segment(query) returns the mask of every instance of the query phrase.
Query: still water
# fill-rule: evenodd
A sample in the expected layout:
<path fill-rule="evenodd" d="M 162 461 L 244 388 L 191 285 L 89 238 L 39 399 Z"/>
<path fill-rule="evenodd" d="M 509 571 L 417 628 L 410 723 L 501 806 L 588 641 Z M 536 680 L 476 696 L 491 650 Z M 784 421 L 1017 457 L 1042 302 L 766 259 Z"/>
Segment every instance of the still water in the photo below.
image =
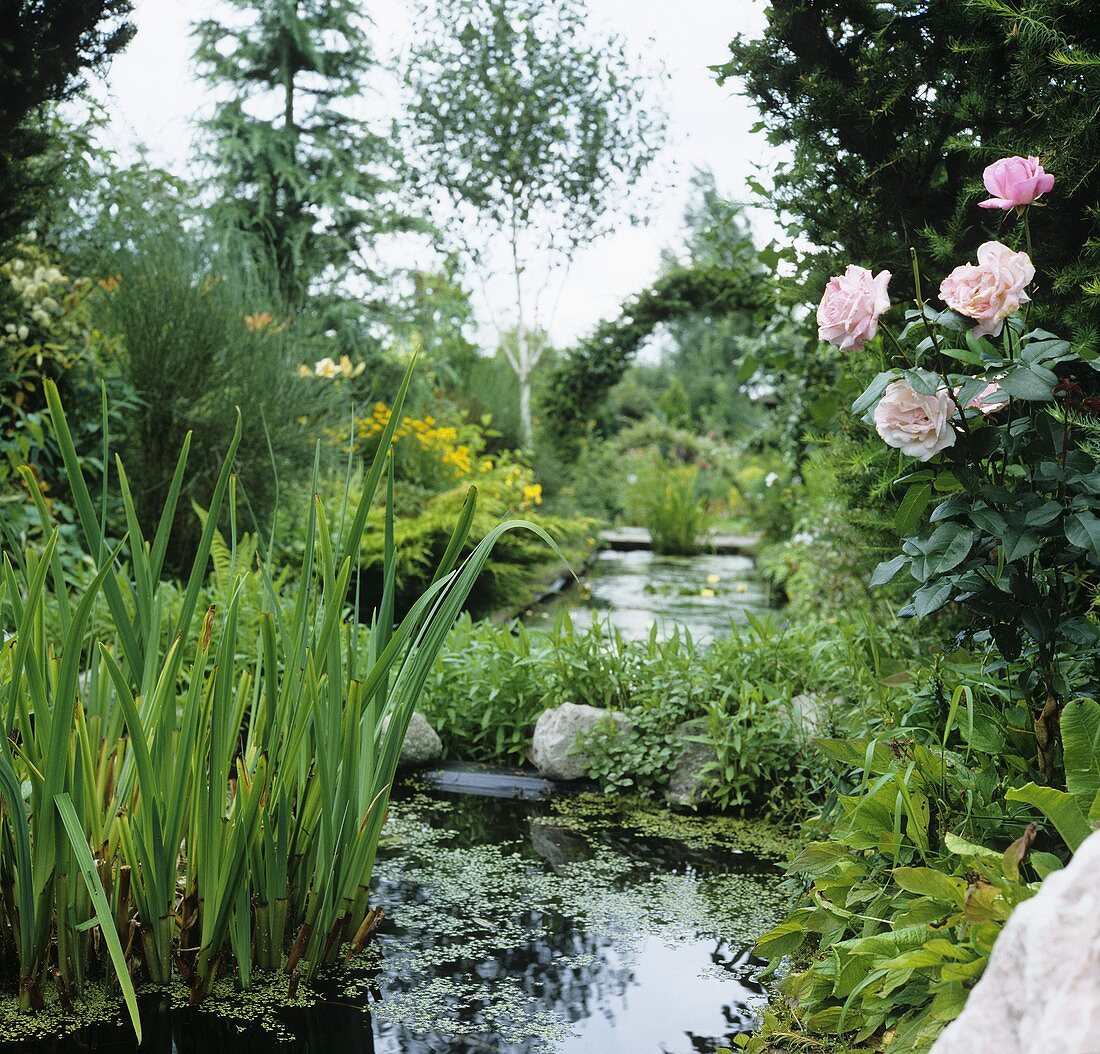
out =
<path fill-rule="evenodd" d="M 689 632 L 696 642 L 703 643 L 728 633 L 731 625 L 745 622 L 747 612 L 760 613 L 768 608 L 768 597 L 750 558 L 742 555 L 703 554 L 689 557 L 662 556 L 646 550 L 620 551 L 602 551 L 583 582 L 533 611 L 527 620 L 531 626 L 551 625 L 559 610 L 567 609 L 576 625 L 584 626 L 595 617 L 619 630 L 626 638 L 646 638 L 655 624 L 663 636 L 677 630 Z"/>
<path fill-rule="evenodd" d="M 368 957 L 349 973 L 325 980 L 297 1006 L 275 1010 L 251 999 L 194 1011 L 157 994 L 144 999 L 145 1054 L 250 1054 L 261 1051 L 318 1054 L 710 1054 L 751 1026 L 765 998 L 750 944 L 782 911 L 777 860 L 787 847 L 773 829 L 733 820 L 707 821 L 587 798 L 530 802 L 402 789 L 391 810 L 386 843 L 376 871 L 376 898 L 388 915 Z M 136 1052 L 129 1031 L 119 1022 L 32 1044 L 0 1043 L 3 1054 L 55 1054 L 84 1051 Z"/>

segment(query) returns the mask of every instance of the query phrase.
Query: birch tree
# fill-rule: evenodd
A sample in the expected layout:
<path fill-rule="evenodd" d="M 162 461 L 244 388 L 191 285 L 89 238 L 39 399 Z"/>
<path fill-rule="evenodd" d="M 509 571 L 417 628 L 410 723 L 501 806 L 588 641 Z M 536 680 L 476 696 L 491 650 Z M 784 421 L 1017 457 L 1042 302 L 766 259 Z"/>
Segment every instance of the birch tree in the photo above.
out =
<path fill-rule="evenodd" d="M 409 120 L 422 187 L 447 210 L 467 256 L 479 270 L 492 260 L 505 259 L 511 271 L 511 319 L 495 319 L 499 333 L 514 332 L 514 338 L 500 344 L 519 381 L 521 437 L 528 444 L 532 430 L 531 384 L 544 349 L 554 301 L 577 249 L 606 233 L 659 148 L 663 126 L 646 101 L 646 78 L 634 70 L 622 39 L 590 33 L 584 0 L 429 0 L 419 8 L 417 23 L 422 28 L 409 51 L 405 79 L 410 95 Z"/>

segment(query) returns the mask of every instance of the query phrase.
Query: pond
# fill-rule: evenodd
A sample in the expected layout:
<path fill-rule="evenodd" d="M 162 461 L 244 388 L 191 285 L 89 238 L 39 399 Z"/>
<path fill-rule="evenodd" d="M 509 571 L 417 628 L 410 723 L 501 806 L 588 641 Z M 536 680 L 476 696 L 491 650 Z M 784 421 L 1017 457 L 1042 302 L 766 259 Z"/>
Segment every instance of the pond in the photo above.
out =
<path fill-rule="evenodd" d="M 368 955 L 350 971 L 299 994 L 292 1007 L 273 1008 L 262 992 L 242 998 L 223 984 L 220 1001 L 197 1011 L 164 994 L 144 998 L 145 1054 L 282 1051 L 288 1054 L 582 1054 L 709 1054 L 752 1026 L 765 996 L 750 944 L 783 911 L 778 862 L 790 846 L 776 829 L 750 821 L 696 818 L 591 795 L 540 802 L 435 793 L 405 786 L 393 804 L 375 879 L 376 899 L 387 917 Z M 120 1020 L 36 1043 L 0 1043 L 4 1054 L 58 1054 L 84 1050 L 133 1053 L 139 1049 Z M 285 992 L 285 978 L 277 978 L 271 988 Z"/>
<path fill-rule="evenodd" d="M 770 603 L 763 584 L 756 575 L 754 563 L 748 556 L 736 554 L 704 554 L 683 557 L 658 555 L 651 551 L 638 549 L 625 551 L 603 550 L 582 582 L 533 609 L 526 620 L 530 626 L 552 625 L 559 612 L 566 609 L 577 626 L 584 626 L 596 617 L 620 631 L 626 638 L 646 638 L 655 624 L 662 635 L 687 631 L 697 643 L 705 643 L 729 632 L 730 624 L 744 623 L 748 612 L 758 613 L 767 609 Z"/>

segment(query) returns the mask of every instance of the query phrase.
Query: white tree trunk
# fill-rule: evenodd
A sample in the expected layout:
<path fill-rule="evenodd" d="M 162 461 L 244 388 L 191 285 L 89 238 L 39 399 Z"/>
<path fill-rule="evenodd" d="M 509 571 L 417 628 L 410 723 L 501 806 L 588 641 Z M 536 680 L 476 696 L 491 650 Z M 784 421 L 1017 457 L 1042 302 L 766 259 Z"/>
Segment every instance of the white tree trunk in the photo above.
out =
<path fill-rule="evenodd" d="M 532 431 L 531 398 L 531 386 L 530 373 L 526 372 L 519 375 L 520 397 L 520 441 L 523 446 L 530 446 Z"/>

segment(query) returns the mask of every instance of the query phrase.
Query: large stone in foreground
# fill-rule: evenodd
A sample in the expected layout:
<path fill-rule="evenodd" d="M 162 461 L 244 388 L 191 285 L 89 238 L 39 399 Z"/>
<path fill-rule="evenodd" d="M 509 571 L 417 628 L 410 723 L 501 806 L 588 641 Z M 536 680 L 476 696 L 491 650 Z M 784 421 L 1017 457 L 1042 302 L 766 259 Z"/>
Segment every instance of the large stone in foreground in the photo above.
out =
<path fill-rule="evenodd" d="M 536 722 L 530 753 L 531 760 L 541 775 L 554 780 L 575 780 L 587 776 L 589 759 L 579 745 L 579 737 L 611 718 L 621 731 L 629 725 L 629 721 L 623 714 L 583 704 L 565 703 L 560 706 L 545 710 Z"/>
<path fill-rule="evenodd" d="M 407 768 L 424 766 L 440 759 L 443 753 L 443 745 L 441 739 L 421 713 L 413 711 L 399 756 L 399 767 Z M 389 723 L 388 718 L 383 723 L 382 734 L 385 735 Z"/>
<path fill-rule="evenodd" d="M 1015 909 L 995 945 L 986 972 L 969 997 L 962 1015 L 943 1032 L 930 1054 L 1096 1054 L 1100 1049 L 1100 831 L 1086 840 L 1065 870 L 1049 875 L 1036 896 Z"/>

